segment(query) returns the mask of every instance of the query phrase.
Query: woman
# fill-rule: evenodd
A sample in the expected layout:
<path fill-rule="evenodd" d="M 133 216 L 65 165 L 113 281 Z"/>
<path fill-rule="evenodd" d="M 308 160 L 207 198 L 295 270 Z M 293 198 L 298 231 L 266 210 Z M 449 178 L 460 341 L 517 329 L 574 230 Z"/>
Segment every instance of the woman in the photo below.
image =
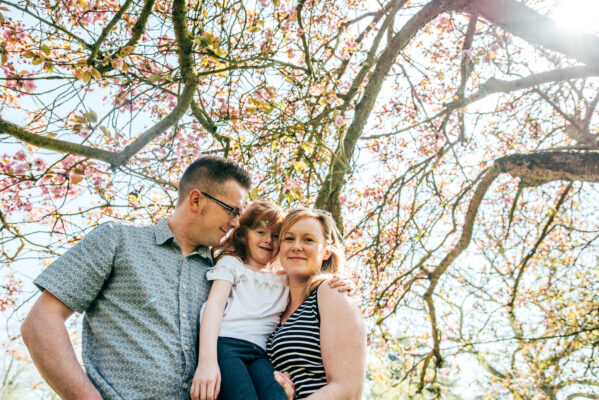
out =
<path fill-rule="evenodd" d="M 346 296 L 330 289 L 327 285 L 321 285 L 331 274 L 342 272 L 344 257 L 335 223 L 328 212 L 304 208 L 289 211 L 282 225 L 280 235 L 280 262 L 289 279 L 290 302 L 281 319 L 281 323 L 269 339 L 267 345 L 267 352 L 276 370 L 289 373 L 293 382 L 297 399 L 360 399 L 365 378 L 366 356 L 366 338 L 364 322 L 357 306 Z"/>

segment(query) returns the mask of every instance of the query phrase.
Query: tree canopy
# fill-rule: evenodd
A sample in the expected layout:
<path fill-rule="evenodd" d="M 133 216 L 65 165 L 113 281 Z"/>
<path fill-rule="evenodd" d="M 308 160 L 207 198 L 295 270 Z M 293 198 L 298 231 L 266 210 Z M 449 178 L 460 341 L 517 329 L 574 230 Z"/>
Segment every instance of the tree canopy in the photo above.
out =
<path fill-rule="evenodd" d="M 0 267 L 4 269 L 0 306 L 4 310 L 21 304 L 19 267 L 26 263 L 45 266 L 98 223 L 111 219 L 145 223 L 166 217 L 176 202 L 176 183 L 187 163 L 203 153 L 235 158 L 250 170 L 254 184 L 250 198 L 267 197 L 286 207 L 302 204 L 330 210 L 343 232 L 347 253 L 370 329 L 370 397 L 396 396 L 395 391 L 449 398 L 457 381 L 467 378 L 475 384 L 474 392 L 489 397 L 550 399 L 599 398 L 599 219 L 597 214 L 599 171 L 599 35 L 567 31 L 548 16 L 559 2 L 552 0 L 179 0 L 2 0 L 0 7 L 0 145 Z"/>

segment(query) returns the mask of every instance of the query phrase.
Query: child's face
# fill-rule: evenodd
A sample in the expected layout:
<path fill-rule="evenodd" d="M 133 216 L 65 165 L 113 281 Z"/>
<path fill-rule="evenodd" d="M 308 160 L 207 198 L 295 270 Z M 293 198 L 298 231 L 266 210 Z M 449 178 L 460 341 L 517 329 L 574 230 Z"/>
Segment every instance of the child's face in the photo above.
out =
<path fill-rule="evenodd" d="M 264 227 L 260 226 L 249 230 L 247 239 L 248 247 L 248 254 L 245 263 L 259 269 L 266 267 L 270 262 L 274 260 L 278 253 L 279 247 L 279 242 L 278 231 L 274 232 L 270 227 Z"/>

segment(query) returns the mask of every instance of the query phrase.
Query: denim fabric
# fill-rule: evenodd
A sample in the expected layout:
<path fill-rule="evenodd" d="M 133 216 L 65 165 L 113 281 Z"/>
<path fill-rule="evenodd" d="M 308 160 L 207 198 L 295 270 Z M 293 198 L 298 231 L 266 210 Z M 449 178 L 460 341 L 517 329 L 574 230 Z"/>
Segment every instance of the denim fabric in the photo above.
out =
<path fill-rule="evenodd" d="M 218 398 L 220 400 L 287 400 L 288 398 L 280 384 L 275 380 L 273 375 L 274 369 L 268 359 L 264 350 L 255 344 L 244 340 L 224 337 L 219 337 L 217 347 L 219 368 L 221 373 L 221 388 Z"/>

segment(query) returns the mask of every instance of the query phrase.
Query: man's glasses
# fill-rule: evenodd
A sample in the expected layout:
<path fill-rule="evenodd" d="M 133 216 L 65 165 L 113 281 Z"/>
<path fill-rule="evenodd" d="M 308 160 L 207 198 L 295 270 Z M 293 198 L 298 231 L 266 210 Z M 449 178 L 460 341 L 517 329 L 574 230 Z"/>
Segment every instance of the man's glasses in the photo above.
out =
<path fill-rule="evenodd" d="M 237 208 L 231 206 L 202 191 L 201 194 L 205 196 L 218 204 L 222 207 L 227 211 L 230 218 L 235 218 L 240 216 L 242 212 Z"/>

